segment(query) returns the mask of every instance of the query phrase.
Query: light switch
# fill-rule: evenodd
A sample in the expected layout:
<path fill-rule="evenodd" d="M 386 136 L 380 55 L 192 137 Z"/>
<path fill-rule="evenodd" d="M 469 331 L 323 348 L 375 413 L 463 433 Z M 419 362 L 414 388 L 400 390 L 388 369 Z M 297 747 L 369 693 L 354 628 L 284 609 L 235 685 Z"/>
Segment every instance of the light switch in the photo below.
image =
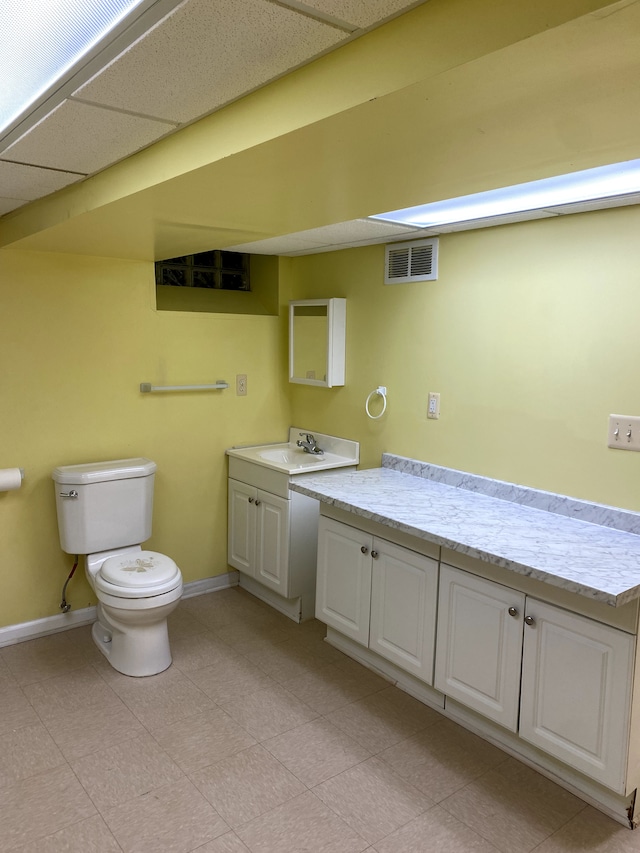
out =
<path fill-rule="evenodd" d="M 615 415 L 609 415 L 608 440 L 608 447 L 614 449 L 640 451 L 640 416 L 635 416 Z"/>

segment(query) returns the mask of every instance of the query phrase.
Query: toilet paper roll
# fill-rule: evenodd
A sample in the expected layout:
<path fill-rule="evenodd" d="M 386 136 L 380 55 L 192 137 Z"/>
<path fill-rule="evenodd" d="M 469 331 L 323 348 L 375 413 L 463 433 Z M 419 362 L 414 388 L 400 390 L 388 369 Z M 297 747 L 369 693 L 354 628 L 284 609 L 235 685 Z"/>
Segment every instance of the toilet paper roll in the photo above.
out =
<path fill-rule="evenodd" d="M 22 473 L 20 468 L 10 468 L 6 469 L 0 469 L 0 491 L 6 491 L 18 489 L 22 483 Z"/>

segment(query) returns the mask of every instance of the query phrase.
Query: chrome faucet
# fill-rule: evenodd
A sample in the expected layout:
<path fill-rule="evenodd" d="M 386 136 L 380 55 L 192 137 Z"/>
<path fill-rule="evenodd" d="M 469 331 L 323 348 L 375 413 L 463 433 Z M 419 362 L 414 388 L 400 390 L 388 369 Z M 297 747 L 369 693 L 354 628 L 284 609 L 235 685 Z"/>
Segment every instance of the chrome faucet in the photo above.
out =
<path fill-rule="evenodd" d="M 297 446 L 302 448 L 304 452 L 318 455 L 322 455 L 324 452 L 317 444 L 315 437 L 311 434 L 300 432 L 298 435 L 305 436 L 305 440 L 300 439 L 296 442 Z"/>

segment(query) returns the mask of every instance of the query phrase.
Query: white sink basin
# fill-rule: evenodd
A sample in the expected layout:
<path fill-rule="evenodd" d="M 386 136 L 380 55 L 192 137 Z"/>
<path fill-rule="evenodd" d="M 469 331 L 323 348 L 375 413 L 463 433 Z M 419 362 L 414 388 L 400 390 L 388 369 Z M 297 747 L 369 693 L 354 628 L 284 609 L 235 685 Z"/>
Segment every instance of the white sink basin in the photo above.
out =
<path fill-rule="evenodd" d="M 309 465 L 313 466 L 323 460 L 325 454 L 314 454 L 306 453 L 300 449 L 286 445 L 281 447 L 271 447 L 258 451 L 258 455 L 263 459 L 268 461 L 281 463 L 285 465 Z"/>
<path fill-rule="evenodd" d="M 296 428 L 290 428 L 290 442 L 279 444 L 262 445 L 226 450 L 229 456 L 247 461 L 291 475 L 300 474 L 310 471 L 316 471 L 347 467 L 355 467 L 359 460 L 359 446 L 356 442 L 316 433 L 317 443 L 324 449 L 324 454 L 313 454 L 306 452 L 295 443 L 301 431 Z"/>

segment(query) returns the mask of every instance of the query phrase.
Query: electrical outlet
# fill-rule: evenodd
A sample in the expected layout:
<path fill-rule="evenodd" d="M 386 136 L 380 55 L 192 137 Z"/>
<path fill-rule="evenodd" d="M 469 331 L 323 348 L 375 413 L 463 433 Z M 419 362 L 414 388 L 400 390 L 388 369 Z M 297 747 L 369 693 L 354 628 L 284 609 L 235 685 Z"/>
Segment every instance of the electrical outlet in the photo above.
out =
<path fill-rule="evenodd" d="M 247 374 L 237 374 L 236 377 L 236 396 L 247 396 Z"/>
<path fill-rule="evenodd" d="M 428 399 L 428 403 L 427 418 L 432 419 L 438 419 L 440 416 L 440 393 L 433 392 L 429 392 Z"/>
<path fill-rule="evenodd" d="M 615 415 L 609 415 L 608 440 L 608 447 L 614 449 L 640 451 L 640 416 L 635 416 Z"/>

